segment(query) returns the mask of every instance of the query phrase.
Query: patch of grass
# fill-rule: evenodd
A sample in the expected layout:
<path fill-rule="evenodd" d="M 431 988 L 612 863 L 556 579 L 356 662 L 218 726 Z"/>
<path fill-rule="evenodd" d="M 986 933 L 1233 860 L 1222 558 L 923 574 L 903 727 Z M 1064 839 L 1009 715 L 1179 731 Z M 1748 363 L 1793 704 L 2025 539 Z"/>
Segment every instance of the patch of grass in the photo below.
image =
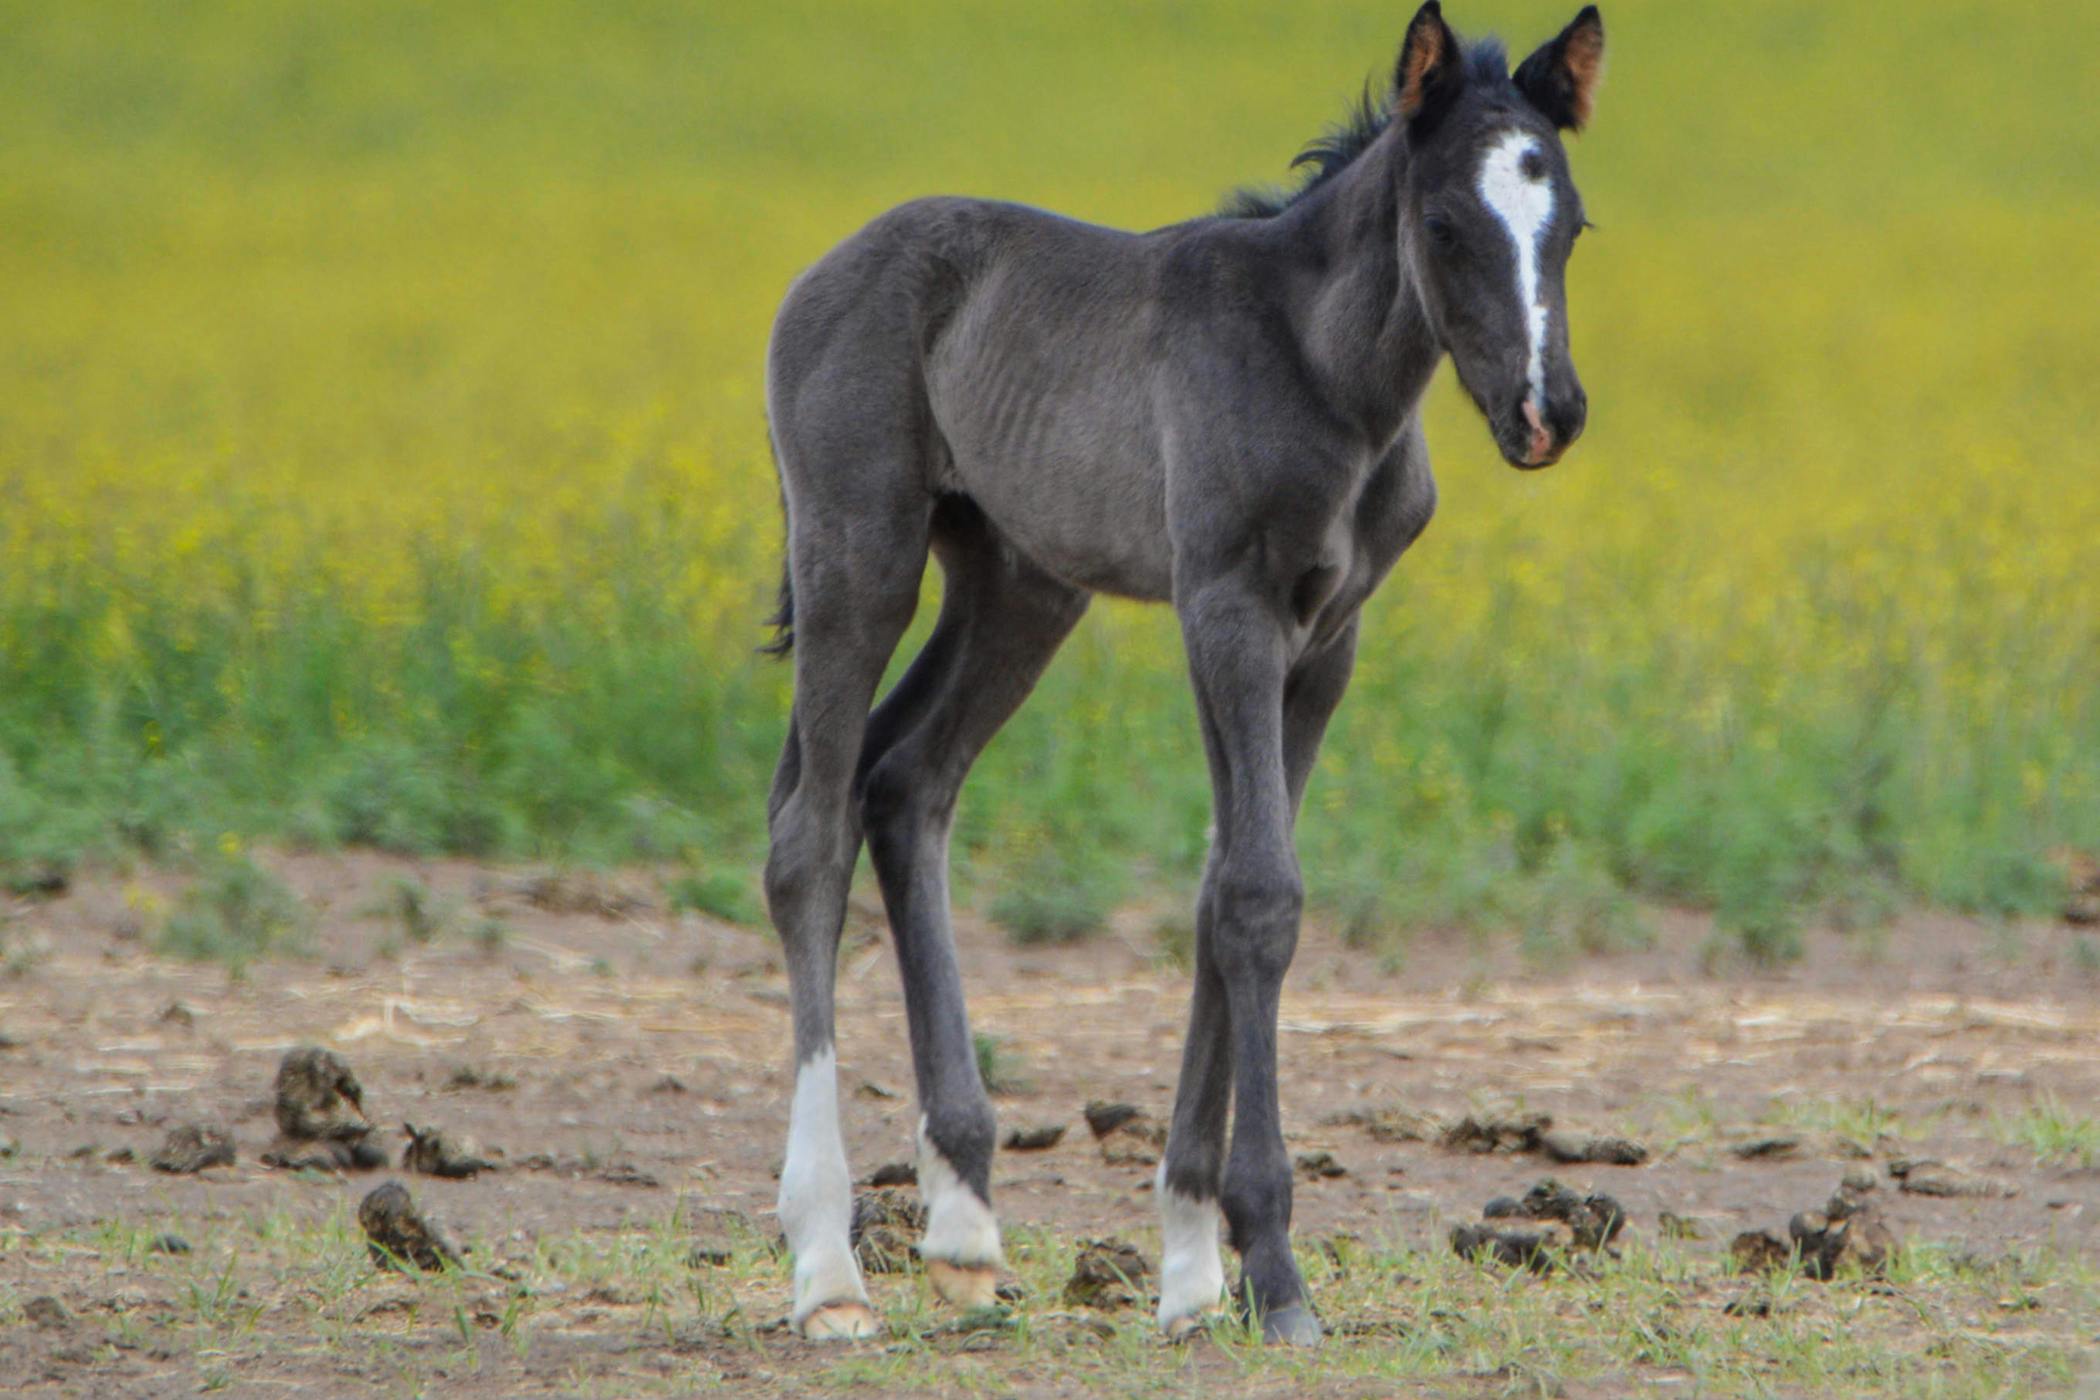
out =
<path fill-rule="evenodd" d="M 205 860 L 202 869 L 181 894 L 154 941 L 159 952 L 187 960 L 223 963 L 237 976 L 258 958 L 300 949 L 311 922 L 304 904 L 289 886 L 230 842 Z"/>
<path fill-rule="evenodd" d="M 1101 931 L 1126 887 L 1127 872 L 1103 852 L 1077 841 L 1031 836 L 1025 839 L 1021 859 L 1003 868 L 999 890 L 990 903 L 989 916 L 1005 930 L 1011 940 L 1020 945 L 1079 943 Z"/>
<path fill-rule="evenodd" d="M 2076 1113 L 2053 1094 L 2044 1094 L 2013 1115 L 1993 1114 L 1991 1121 L 1993 1135 L 2008 1145 L 2024 1147 L 2033 1153 L 2038 1164 L 2067 1163 L 2090 1169 L 2100 1157 L 2100 1120 Z"/>
<path fill-rule="evenodd" d="M 1826 1133 L 1841 1137 L 1871 1151 L 1882 1138 L 1912 1138 L 1920 1133 L 1925 1125 L 1871 1099 L 1774 1099 L 1763 1114 L 1764 1122 L 1801 1131 Z"/>
<path fill-rule="evenodd" d="M 694 911 L 740 926 L 755 925 L 763 921 L 764 911 L 761 902 L 753 891 L 748 877 L 731 869 L 714 868 L 684 873 L 666 883 L 667 902 L 674 911 Z"/>
<path fill-rule="evenodd" d="M 1024 1071 L 1024 1060 L 1005 1037 L 983 1031 L 973 1033 L 973 1046 L 980 1079 L 987 1092 L 995 1095 L 1025 1092 L 1032 1086 Z"/>
<path fill-rule="evenodd" d="M 365 909 L 366 915 L 391 919 L 408 942 L 426 945 L 455 924 L 459 912 L 455 904 L 438 896 L 418 877 L 397 874 L 387 882 L 384 892 Z"/>
<path fill-rule="evenodd" d="M 1075 1238 L 1026 1226 L 1008 1231 L 1008 1263 L 1024 1291 L 1021 1303 L 967 1318 L 939 1306 L 915 1272 L 871 1277 L 870 1294 L 888 1334 L 882 1347 L 813 1348 L 768 1327 L 788 1295 L 788 1266 L 752 1222 L 731 1221 L 711 1262 L 694 1262 L 691 1225 L 681 1208 L 604 1229 L 550 1232 L 526 1241 L 469 1240 L 475 1267 L 422 1278 L 373 1269 L 345 1208 L 166 1222 L 195 1241 L 196 1253 L 175 1260 L 141 1253 L 142 1228 L 26 1233 L 11 1247 L 23 1297 L 49 1290 L 66 1269 L 119 1268 L 151 1306 L 129 1309 L 132 1347 L 166 1346 L 205 1383 L 338 1377 L 344 1364 L 382 1371 L 405 1390 L 435 1390 L 468 1369 L 496 1387 L 632 1394 L 687 1394 L 740 1367 L 739 1393 L 779 1395 L 869 1389 L 884 1393 L 1182 1393 L 1193 1352 L 1157 1341 L 1148 1308 L 1068 1311 L 1055 1302 L 1074 1263 Z M 1332 1337 L 1317 1353 L 1266 1350 L 1246 1325 L 1226 1320 L 1199 1344 L 1250 1394 L 1384 1393 L 1456 1385 L 1484 1395 L 1631 1394 L 1670 1386 L 1725 1400 L 1785 1395 L 1977 1400 L 2062 1394 L 2081 1373 L 2100 1284 L 2089 1261 L 2045 1251 L 1979 1263 L 1935 1244 L 1907 1243 L 1890 1263 L 1891 1288 L 1862 1281 L 1740 1280 L 1727 1269 L 1724 1247 L 1631 1238 L 1621 1258 L 1537 1277 L 1459 1260 L 1440 1242 L 1376 1239 L 1329 1250 L 1302 1240 L 1299 1261 Z M 1766 1316 L 1729 1316 L 1725 1305 L 1748 1292 L 1770 1304 Z M 663 1368 L 637 1377 L 632 1356 L 639 1345 Z M 0 1319 L 18 1324 L 20 1298 L 0 1297 Z M 1148 1226 L 1134 1240 L 1155 1259 L 1158 1239 Z M 616 1350 L 575 1344 L 617 1337 Z"/>

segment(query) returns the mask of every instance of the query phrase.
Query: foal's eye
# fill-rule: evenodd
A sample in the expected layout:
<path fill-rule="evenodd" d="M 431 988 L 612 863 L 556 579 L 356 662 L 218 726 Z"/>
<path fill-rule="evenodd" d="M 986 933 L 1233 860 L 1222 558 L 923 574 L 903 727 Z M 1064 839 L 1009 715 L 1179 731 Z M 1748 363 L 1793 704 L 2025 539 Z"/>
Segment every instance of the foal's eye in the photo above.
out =
<path fill-rule="evenodd" d="M 1455 228 L 1449 220 L 1436 215 L 1426 217 L 1425 224 L 1426 230 L 1433 245 L 1442 250 L 1448 250 L 1456 246 L 1457 236 Z"/>

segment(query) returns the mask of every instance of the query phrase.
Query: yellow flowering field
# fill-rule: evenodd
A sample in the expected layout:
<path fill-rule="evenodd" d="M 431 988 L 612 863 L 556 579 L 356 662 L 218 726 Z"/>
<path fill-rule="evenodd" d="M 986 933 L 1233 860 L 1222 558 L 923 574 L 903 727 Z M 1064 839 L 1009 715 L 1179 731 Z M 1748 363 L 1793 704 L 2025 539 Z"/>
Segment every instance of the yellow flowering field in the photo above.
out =
<path fill-rule="evenodd" d="M 779 520 L 759 387 L 768 318 L 793 273 L 888 204 L 937 190 L 1012 197 L 1131 227 L 1201 214 L 1232 184 L 1269 178 L 1393 53 L 1407 13 L 1374 3 L 757 4 L 27 3 L 0 2 L 0 866 L 246 838 L 602 859 L 677 858 L 740 876 L 762 847 L 763 794 L 787 702 L 786 670 L 753 655 L 777 570 Z M 2100 136 L 2085 109 L 2100 62 L 2069 12 L 1952 5 L 1889 13 L 1862 0 L 1714 7 L 1617 0 L 1598 122 L 1572 153 L 1597 230 L 1570 269 L 1577 357 L 1594 402 L 1589 437 L 1556 471 L 1519 477 L 1444 381 L 1430 407 L 1441 514 L 1374 607 L 1357 685 L 1336 726 L 1302 829 L 1311 888 L 1367 930 L 1424 923 L 1516 924 L 1545 944 L 1638 936 L 1631 897 L 1712 904 L 1755 954 L 1781 957 L 1803 917 L 1882 918 L 1909 901 L 2015 913 L 2055 899 L 2054 851 L 2100 846 L 2100 458 L 2090 419 L 2100 396 Z M 1208 801 L 1174 627 L 1160 611 L 1100 605 L 972 782 L 957 843 L 964 890 L 1022 930 L 1083 928 L 1113 901 L 1199 865 Z M 1562 4 L 1458 0 L 1454 22 L 1529 45 L 1565 21 Z"/>

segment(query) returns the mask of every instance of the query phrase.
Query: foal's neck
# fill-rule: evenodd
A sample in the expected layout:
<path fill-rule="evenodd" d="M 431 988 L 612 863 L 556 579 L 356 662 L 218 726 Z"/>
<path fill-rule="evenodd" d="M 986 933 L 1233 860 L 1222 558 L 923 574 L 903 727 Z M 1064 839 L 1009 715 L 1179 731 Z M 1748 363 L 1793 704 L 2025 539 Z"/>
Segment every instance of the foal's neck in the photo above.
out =
<path fill-rule="evenodd" d="M 1413 276 L 1400 257 L 1399 221 L 1407 155 L 1404 132 L 1390 127 L 1345 168 L 1316 188 L 1280 217 L 1278 231 L 1308 273 L 1297 316 L 1311 366 L 1335 410 L 1380 448 L 1390 443 L 1412 416 L 1442 355 Z"/>

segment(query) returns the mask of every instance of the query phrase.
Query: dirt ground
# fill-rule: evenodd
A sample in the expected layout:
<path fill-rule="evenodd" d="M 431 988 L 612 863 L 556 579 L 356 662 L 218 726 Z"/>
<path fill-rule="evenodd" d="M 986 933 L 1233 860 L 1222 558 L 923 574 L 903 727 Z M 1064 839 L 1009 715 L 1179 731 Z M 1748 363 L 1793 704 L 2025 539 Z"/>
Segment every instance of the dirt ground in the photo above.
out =
<path fill-rule="evenodd" d="M 271 1078 L 286 1049 L 313 1042 L 347 1056 L 397 1161 L 404 1122 L 440 1125 L 502 1155 L 503 1169 L 467 1181 L 403 1178 L 496 1273 L 556 1241 L 725 1239 L 748 1251 L 768 1238 L 790 1078 L 786 986 L 771 933 L 669 911 L 646 873 L 525 887 L 516 871 L 349 855 L 270 860 L 318 913 L 309 956 L 258 963 L 246 975 L 154 957 L 139 935 L 141 891 L 172 891 L 175 876 L 90 877 L 56 898 L 15 907 L 0 1010 L 0 1374 L 27 1388 L 85 1395 L 166 1395 L 220 1388 L 326 1393 L 372 1385 L 475 1394 L 618 1389 L 621 1376 L 790 1391 L 831 1365 L 770 1327 L 788 1301 L 784 1264 L 705 1286 L 730 1292 L 750 1332 L 715 1331 L 611 1286 L 540 1298 L 530 1348 L 499 1349 L 394 1301 L 350 1239 L 357 1200 L 389 1174 L 285 1173 L 257 1162 L 272 1136 Z M 2045 1106 L 2075 1120 L 2100 1115 L 2100 979 L 2078 967 L 2069 930 L 1913 915 L 1882 936 L 1816 934 L 1804 961 L 1776 974 L 1706 966 L 1702 919 L 1664 914 L 1657 947 L 1541 972 L 1504 945 L 1422 935 L 1396 969 L 1309 927 L 1284 999 L 1284 1102 L 1293 1151 L 1328 1149 L 1346 1174 L 1301 1183 L 1295 1213 L 1301 1239 L 1343 1234 L 1435 1251 L 1453 1223 L 1547 1175 L 1612 1192 L 1631 1212 L 1630 1236 L 1654 1236 L 1662 1211 L 1692 1222 L 1689 1249 L 1724 1254 L 1733 1235 L 1820 1205 L 1844 1170 L 1875 1172 L 1882 1214 L 1898 1236 L 1988 1259 L 2037 1251 L 2100 1257 L 2100 1170 L 2073 1154 L 2045 1162 L 2007 1126 Z M 1149 911 L 1131 909 L 1108 935 L 1074 948 L 1017 949 L 980 921 L 959 921 L 975 1026 L 995 1036 L 1020 1086 L 998 1096 L 1002 1128 L 1069 1124 L 1052 1150 L 1000 1153 L 993 1188 L 1003 1223 L 1056 1238 L 1118 1234 L 1156 1251 L 1147 1167 L 1107 1164 L 1080 1115 L 1088 1100 L 1124 1100 L 1164 1117 L 1178 1062 L 1188 976 L 1159 956 Z M 908 1158 L 915 1115 L 900 992 L 875 905 L 857 894 L 840 979 L 840 1059 L 850 1159 L 858 1175 Z M 1340 1114 L 1388 1106 L 1450 1118 L 1504 1103 L 1549 1113 L 1564 1126 L 1635 1137 L 1653 1153 L 1645 1167 L 1555 1166 L 1531 1155 L 1471 1155 L 1428 1141 L 1379 1141 Z M 170 1127 L 193 1119 L 231 1128 L 239 1159 L 190 1177 L 145 1165 Z M 1999 1181 L 2012 1194 L 1934 1199 L 1901 1191 L 1885 1168 L 1896 1158 L 1932 1157 Z M 396 876 L 426 881 L 454 928 L 420 943 L 373 907 Z M 320 1231 L 345 1295 L 251 1263 L 293 1256 L 298 1231 Z M 199 1316 L 233 1297 L 245 1321 L 197 1343 Z M 169 1229 L 196 1241 L 190 1258 L 158 1255 L 138 1242 Z M 1795 1138 L 1792 1149 L 1745 1160 L 1737 1145 Z M 508 929 L 499 943 L 461 931 L 490 914 Z M 198 1301 L 200 1278 L 229 1295 Z"/>

